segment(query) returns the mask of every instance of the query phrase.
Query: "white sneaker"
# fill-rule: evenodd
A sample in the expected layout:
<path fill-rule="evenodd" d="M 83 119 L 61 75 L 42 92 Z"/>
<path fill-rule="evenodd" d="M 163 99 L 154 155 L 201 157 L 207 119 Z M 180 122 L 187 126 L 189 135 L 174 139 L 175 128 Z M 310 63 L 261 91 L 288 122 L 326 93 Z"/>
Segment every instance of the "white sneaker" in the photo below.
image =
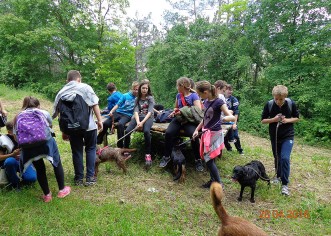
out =
<path fill-rule="evenodd" d="M 281 193 L 286 196 L 289 196 L 290 195 L 288 186 L 286 185 L 282 185 L 282 188 Z"/>

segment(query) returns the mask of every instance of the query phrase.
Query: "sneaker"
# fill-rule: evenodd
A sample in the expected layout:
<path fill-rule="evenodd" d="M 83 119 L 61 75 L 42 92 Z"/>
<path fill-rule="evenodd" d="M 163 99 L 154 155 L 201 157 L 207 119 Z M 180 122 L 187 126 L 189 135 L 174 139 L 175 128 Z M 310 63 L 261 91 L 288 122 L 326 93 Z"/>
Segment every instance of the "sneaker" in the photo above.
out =
<path fill-rule="evenodd" d="M 230 143 L 234 143 L 236 141 L 234 139 L 232 140 L 227 141 Z"/>
<path fill-rule="evenodd" d="M 169 155 L 169 157 L 163 156 L 159 165 L 159 167 L 163 168 L 166 167 L 169 162 L 170 162 L 171 158 Z"/>
<path fill-rule="evenodd" d="M 282 185 L 281 193 L 286 196 L 289 196 L 290 194 L 289 189 L 287 185 Z"/>
<path fill-rule="evenodd" d="M 238 151 L 240 155 L 244 155 L 244 152 L 242 151 Z"/>
<path fill-rule="evenodd" d="M 82 179 L 78 179 L 80 180 L 74 180 L 74 185 L 77 186 L 83 186 L 84 184 Z"/>
<path fill-rule="evenodd" d="M 145 157 L 145 165 L 147 166 L 151 166 L 152 165 L 152 161 L 151 156 L 150 154 L 146 154 Z"/>
<path fill-rule="evenodd" d="M 69 195 L 71 191 L 71 187 L 70 186 L 66 186 L 61 190 L 59 191 L 57 197 L 59 198 L 63 198 Z"/>
<path fill-rule="evenodd" d="M 86 180 L 85 184 L 83 185 L 87 187 L 88 186 L 92 186 L 96 184 L 97 183 L 97 179 L 94 177 L 87 177 Z"/>
<path fill-rule="evenodd" d="M 272 184 L 279 184 L 281 181 L 279 177 L 274 177 L 271 181 Z"/>
<path fill-rule="evenodd" d="M 45 195 L 42 196 L 43 201 L 46 203 L 53 201 L 52 200 L 52 196 L 51 191 L 49 194 Z"/>
<path fill-rule="evenodd" d="M 201 160 L 197 160 L 196 159 L 195 164 L 196 171 L 201 172 L 205 171 L 204 170 L 204 168 Z"/>
<path fill-rule="evenodd" d="M 201 185 L 202 188 L 208 188 L 209 189 L 213 181 L 214 180 L 209 180 L 209 181 Z"/>

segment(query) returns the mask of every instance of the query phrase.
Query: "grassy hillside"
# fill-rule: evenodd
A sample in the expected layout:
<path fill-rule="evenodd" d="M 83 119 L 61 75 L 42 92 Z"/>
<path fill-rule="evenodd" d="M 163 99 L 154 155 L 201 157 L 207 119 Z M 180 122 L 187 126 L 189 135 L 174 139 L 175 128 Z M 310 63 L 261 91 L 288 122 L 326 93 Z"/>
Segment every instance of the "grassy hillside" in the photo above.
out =
<path fill-rule="evenodd" d="M 0 200 L 2 207 L 0 235 L 188 235 L 216 235 L 217 230 L 220 223 L 210 203 L 209 191 L 198 187 L 209 179 L 209 172 L 197 173 L 189 161 L 186 182 L 182 184 L 174 183 L 169 169 L 165 170 L 158 168 L 159 158 L 159 153 L 153 154 L 153 168 L 148 173 L 144 169 L 143 153 L 137 152 L 128 162 L 128 174 L 124 175 L 114 164 L 101 164 L 98 185 L 91 187 L 79 187 L 73 186 L 73 168 L 69 143 L 62 141 L 57 121 L 54 121 L 54 127 L 57 135 L 56 139 L 59 147 L 64 167 L 66 183 L 72 186 L 72 194 L 64 199 L 58 199 L 54 197 L 52 202 L 47 204 L 42 202 L 40 198 L 42 192 L 38 184 L 34 185 L 19 192 L 1 189 Z M 240 186 L 230 181 L 231 172 L 234 166 L 245 164 L 252 160 L 258 159 L 265 164 L 268 175 L 273 177 L 273 160 L 269 141 L 264 139 L 241 132 L 242 142 L 246 156 L 241 156 L 235 152 L 230 153 L 225 151 L 223 157 L 217 160 L 217 164 L 221 172 L 221 176 L 225 184 L 225 193 L 224 206 L 229 214 L 242 217 L 256 224 L 263 229 L 270 235 L 331 235 L 331 209 L 330 205 L 331 193 L 330 187 L 331 181 L 331 157 L 330 150 L 312 147 L 301 144 L 296 140 L 292 155 L 291 184 L 290 182 L 291 197 L 285 197 L 280 195 L 280 186 L 274 184 L 269 188 L 265 182 L 259 180 L 255 196 L 256 204 L 249 203 L 249 190 L 245 190 L 243 202 L 237 202 Z M 23 97 L 29 95 L 37 96 L 41 101 L 41 107 L 51 112 L 53 103 L 44 99 L 39 94 L 31 94 L 25 91 L 19 91 L 0 86 L 0 99 L 9 113 L 10 119 L 19 111 L 22 104 Z M 47 163 L 48 180 L 54 196 L 58 190 L 51 165 Z M 142 150 L 142 135 L 138 133 L 134 135 L 132 146 Z M 163 145 L 154 139 L 153 146 L 156 151 L 160 151 Z M 108 142 L 114 143 L 114 134 Z M 189 153 L 185 151 L 187 159 L 191 160 Z M 285 217 L 279 217 L 282 210 Z M 1 133 L 6 133 L 2 127 Z"/>

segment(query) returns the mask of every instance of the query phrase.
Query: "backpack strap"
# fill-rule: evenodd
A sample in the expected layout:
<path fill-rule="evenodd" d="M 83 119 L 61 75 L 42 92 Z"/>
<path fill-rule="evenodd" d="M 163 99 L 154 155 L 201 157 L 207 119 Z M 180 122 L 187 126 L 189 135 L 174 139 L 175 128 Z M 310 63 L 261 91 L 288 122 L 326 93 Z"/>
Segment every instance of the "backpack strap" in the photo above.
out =
<path fill-rule="evenodd" d="M 185 100 L 184 96 L 181 92 L 180 95 L 181 101 L 183 106 L 187 106 L 187 104 Z"/>

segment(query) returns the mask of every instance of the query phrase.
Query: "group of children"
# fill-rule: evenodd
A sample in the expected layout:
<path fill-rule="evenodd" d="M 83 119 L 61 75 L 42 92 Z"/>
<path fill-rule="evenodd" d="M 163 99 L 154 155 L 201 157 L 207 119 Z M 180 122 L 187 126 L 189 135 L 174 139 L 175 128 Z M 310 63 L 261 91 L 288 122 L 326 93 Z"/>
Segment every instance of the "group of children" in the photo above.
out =
<path fill-rule="evenodd" d="M 130 148 L 130 134 L 135 130 L 139 129 L 143 131 L 145 143 L 145 163 L 149 168 L 152 164 L 151 145 L 151 137 L 150 130 L 153 124 L 155 103 L 149 81 L 133 82 L 130 92 L 122 94 L 116 90 L 116 86 L 112 83 L 107 84 L 107 89 L 110 93 L 107 110 L 100 113 L 98 98 L 90 86 L 81 82 L 81 74 L 77 71 L 69 71 L 67 78 L 67 83 L 56 96 L 52 118 L 56 117 L 61 111 L 58 105 L 61 100 L 71 100 L 73 94 L 80 94 L 91 110 L 88 129 L 84 133 L 71 134 L 68 138 L 71 147 L 75 173 L 75 185 L 83 185 L 87 186 L 94 185 L 97 181 L 94 175 L 94 166 L 96 155 L 96 145 L 101 143 L 108 129 L 113 127 L 114 122 L 118 122 L 117 127 L 118 147 Z M 223 81 L 216 81 L 214 85 L 207 81 L 200 81 L 196 83 L 196 92 L 192 80 L 182 76 L 176 83 L 178 92 L 175 102 L 175 110 L 169 115 L 175 117 L 181 115 L 181 109 L 186 106 L 204 110 L 203 119 L 198 123 L 192 121 L 182 122 L 174 117 L 165 132 L 165 152 L 159 165 L 162 169 L 171 161 L 171 152 L 175 144 L 175 140 L 182 129 L 185 136 L 191 137 L 191 144 L 194 154 L 197 171 L 204 171 L 202 161 L 204 161 L 210 173 L 210 180 L 201 186 L 208 189 L 213 181 L 222 183 L 215 161 L 216 157 L 220 155 L 224 146 L 229 150 L 230 144 L 226 142 L 234 138 L 236 139 L 235 145 L 239 153 L 243 153 L 240 143 L 237 126 L 238 116 L 238 99 L 231 99 L 232 93 L 227 98 L 223 97 L 227 89 L 232 91 L 232 87 Z M 298 120 L 298 113 L 296 107 L 290 113 L 286 106 L 287 88 L 276 86 L 273 91 L 275 101 L 270 112 L 266 103 L 262 116 L 262 123 L 270 124 L 269 128 L 277 173 L 283 184 L 282 193 L 289 196 L 288 185 L 289 179 L 289 158 L 293 144 L 293 138 L 294 134 L 293 123 Z M 62 198 L 70 194 L 71 188 L 64 185 L 64 174 L 57 145 L 54 138 L 50 137 L 47 141 L 36 148 L 24 148 L 18 149 L 17 144 L 15 150 L 7 156 L 0 155 L 0 161 L 5 159 L 4 168 L 10 161 L 9 156 L 16 158 L 15 165 L 19 166 L 17 161 L 19 154 L 24 168 L 22 178 L 27 173 L 32 163 L 37 172 L 36 177 L 43 191 L 43 200 L 49 203 L 52 199 L 52 195 L 49 189 L 43 157 L 45 157 L 52 162 L 59 189 L 58 197 Z M 40 110 L 40 105 L 38 99 L 31 97 L 26 97 L 23 102 L 22 111 L 29 110 Z M 221 122 L 232 122 L 234 135 L 227 138 L 223 136 Z M 86 181 L 84 184 L 83 146 L 86 153 Z M 47 111 L 41 110 L 49 123 L 51 129 L 52 119 Z M 277 123 L 278 138 L 273 136 L 276 128 L 274 123 Z M 101 114 L 108 115 L 105 121 L 102 121 Z M 14 120 L 14 135 L 17 121 L 16 116 Z M 97 119 L 96 123 L 93 118 L 93 112 Z M 9 136 L 11 129 L 7 127 Z M 13 186 L 19 181 L 15 180 Z M 33 182 L 33 178 L 27 181 Z"/>

